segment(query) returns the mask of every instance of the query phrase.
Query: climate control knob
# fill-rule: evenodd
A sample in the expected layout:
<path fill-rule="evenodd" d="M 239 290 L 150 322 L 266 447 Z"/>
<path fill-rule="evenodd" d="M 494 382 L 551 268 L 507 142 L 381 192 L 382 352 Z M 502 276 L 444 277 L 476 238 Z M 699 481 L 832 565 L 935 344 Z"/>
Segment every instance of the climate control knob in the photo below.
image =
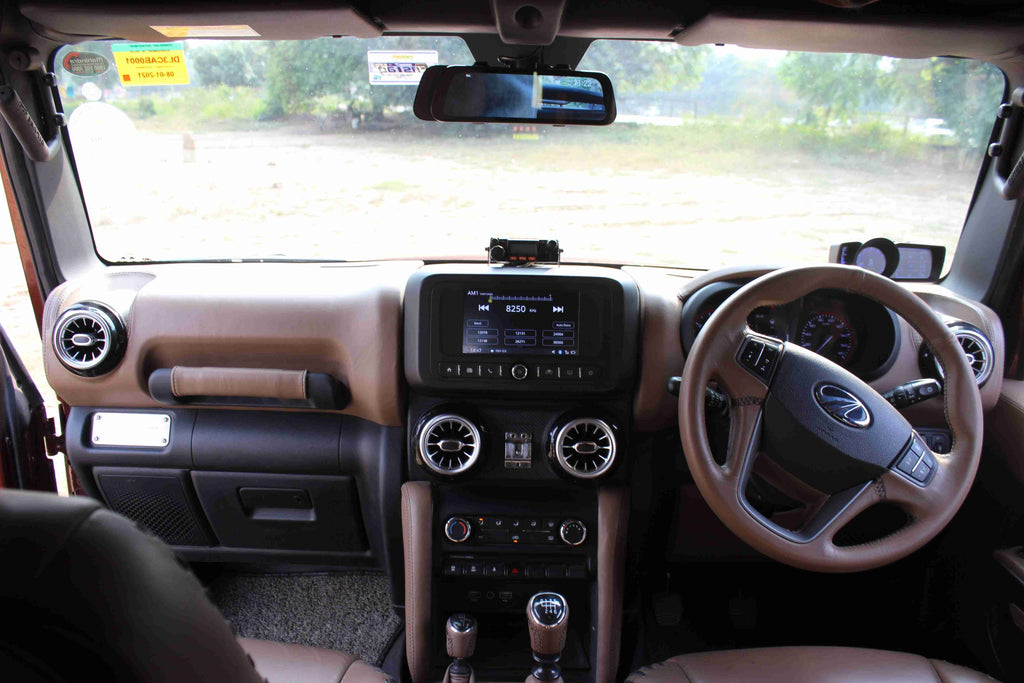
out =
<path fill-rule="evenodd" d="M 563 542 L 571 546 L 580 546 L 586 539 L 587 533 L 587 529 L 585 525 L 581 520 L 570 519 L 564 521 L 560 528 L 560 536 Z"/>
<path fill-rule="evenodd" d="M 454 543 L 462 543 L 466 541 L 470 538 L 472 532 L 472 528 L 468 520 L 460 517 L 452 517 L 447 520 L 444 528 L 445 536 Z"/>

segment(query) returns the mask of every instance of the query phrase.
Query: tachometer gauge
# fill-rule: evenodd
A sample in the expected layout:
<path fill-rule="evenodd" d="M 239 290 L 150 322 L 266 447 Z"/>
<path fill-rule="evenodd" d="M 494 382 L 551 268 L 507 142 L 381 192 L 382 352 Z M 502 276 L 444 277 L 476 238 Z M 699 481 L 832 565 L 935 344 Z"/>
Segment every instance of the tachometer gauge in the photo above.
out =
<path fill-rule="evenodd" d="M 799 342 L 801 346 L 842 365 L 849 360 L 853 350 L 855 342 L 850 325 L 841 317 L 831 312 L 819 312 L 809 317 L 802 326 L 799 333 Z"/>

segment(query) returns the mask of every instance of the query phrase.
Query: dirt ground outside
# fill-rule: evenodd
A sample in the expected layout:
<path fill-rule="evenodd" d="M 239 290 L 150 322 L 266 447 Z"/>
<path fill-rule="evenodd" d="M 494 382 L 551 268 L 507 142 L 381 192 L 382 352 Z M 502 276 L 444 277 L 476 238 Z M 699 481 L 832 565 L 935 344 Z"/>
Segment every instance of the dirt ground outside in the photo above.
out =
<path fill-rule="evenodd" d="M 342 260 L 457 255 L 481 256 L 490 236 L 553 237 L 561 240 L 565 259 L 707 268 L 739 263 L 821 263 L 832 243 L 883 236 L 899 241 L 943 244 L 953 253 L 976 181 L 976 170 L 960 170 L 949 163 L 896 163 L 874 158 L 829 160 L 798 153 L 687 155 L 687 151 L 609 141 L 586 131 L 557 136 L 557 131 L 538 140 L 432 138 L 387 131 L 360 134 L 275 131 L 220 132 L 193 135 L 136 133 L 96 150 L 75 146 L 100 255 L 112 260 L 282 257 Z"/>

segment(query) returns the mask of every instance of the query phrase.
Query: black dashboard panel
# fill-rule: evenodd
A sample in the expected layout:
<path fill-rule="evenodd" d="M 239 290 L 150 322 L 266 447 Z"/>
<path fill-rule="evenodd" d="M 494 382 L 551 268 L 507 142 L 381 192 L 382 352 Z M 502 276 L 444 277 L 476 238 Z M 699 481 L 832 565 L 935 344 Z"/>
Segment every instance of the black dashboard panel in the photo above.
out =
<path fill-rule="evenodd" d="M 863 379 L 872 379 L 885 373 L 894 361 L 899 345 L 899 324 L 894 314 L 879 304 L 859 295 L 837 290 L 818 290 L 800 299 L 782 305 L 758 307 L 749 313 L 748 325 L 753 331 L 796 344 L 813 351 L 849 370 Z M 681 317 L 681 339 L 684 351 L 688 353 L 703 325 L 720 305 L 743 285 L 735 282 L 717 282 L 697 291 L 684 304 Z"/>
<path fill-rule="evenodd" d="M 615 270 L 597 271 L 585 268 L 496 268 L 475 266 L 421 269 L 410 278 L 405 297 L 405 372 L 411 388 L 443 391 L 483 390 L 513 393 L 535 392 L 575 394 L 604 393 L 628 390 L 635 380 L 637 339 L 639 331 L 639 292 L 633 280 Z"/>

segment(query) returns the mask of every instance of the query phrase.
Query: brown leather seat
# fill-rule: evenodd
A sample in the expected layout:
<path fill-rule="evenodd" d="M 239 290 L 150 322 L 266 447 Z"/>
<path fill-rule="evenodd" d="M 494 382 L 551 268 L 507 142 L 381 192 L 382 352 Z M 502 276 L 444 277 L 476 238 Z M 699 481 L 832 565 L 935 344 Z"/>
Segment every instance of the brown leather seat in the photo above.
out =
<path fill-rule="evenodd" d="M 297 683 L 389 683 L 390 677 L 349 655 L 327 650 L 249 640 L 237 641 L 228 623 L 207 598 L 203 587 L 165 544 L 89 498 L 60 498 L 56 495 L 4 490 L 0 492 L 0 636 L 0 679 L 21 682 L 99 680 L 147 683 L 191 681 Z"/>
<path fill-rule="evenodd" d="M 258 673 L 270 683 L 287 683 L 291 681 L 306 683 L 387 683 L 391 678 L 353 655 L 329 650 L 267 641 L 239 638 L 239 643 L 252 660 Z"/>
<path fill-rule="evenodd" d="M 664 662 L 640 669 L 627 679 L 627 683 L 706 683 L 756 681 L 760 683 L 876 683 L 889 681 L 932 683 L 971 683 L 994 680 L 980 673 L 945 662 L 915 655 L 888 651 L 837 647 L 779 647 L 698 653 L 674 657 Z"/>

